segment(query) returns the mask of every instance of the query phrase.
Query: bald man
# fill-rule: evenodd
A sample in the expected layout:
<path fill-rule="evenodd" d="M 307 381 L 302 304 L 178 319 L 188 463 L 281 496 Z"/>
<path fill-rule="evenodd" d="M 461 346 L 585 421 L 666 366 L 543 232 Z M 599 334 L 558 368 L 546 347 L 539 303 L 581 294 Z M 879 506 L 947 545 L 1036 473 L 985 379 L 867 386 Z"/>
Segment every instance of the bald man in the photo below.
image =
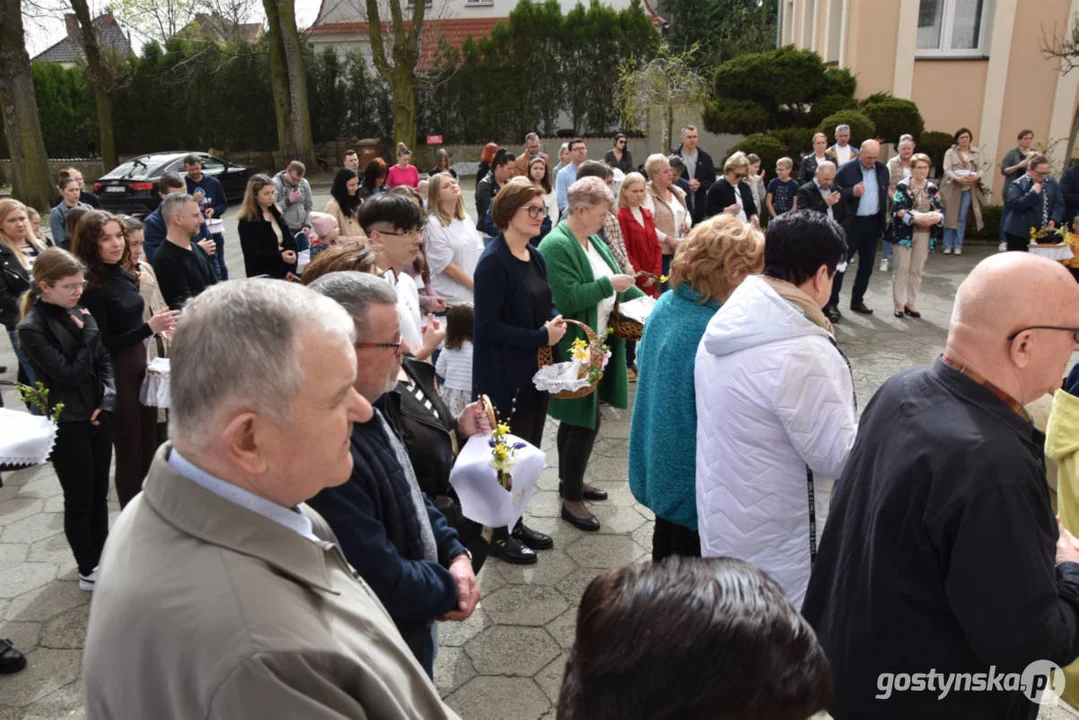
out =
<path fill-rule="evenodd" d="M 844 205 L 843 221 L 848 247 L 848 261 L 858 254 L 858 268 L 851 296 L 850 309 L 860 314 L 870 315 L 874 312 L 863 302 L 874 266 L 878 242 L 886 223 L 887 199 L 890 176 L 887 166 L 879 161 L 880 145 L 876 140 L 868 140 L 862 143 L 857 157 L 840 166 L 834 178 L 834 186 L 841 194 Z M 843 272 L 835 277 L 830 302 L 824 309 L 830 320 L 837 322 L 843 317 L 838 306 L 843 280 Z"/>
<path fill-rule="evenodd" d="M 932 366 L 903 372 L 885 382 L 865 410 L 851 455 L 834 491 L 829 522 L 823 533 L 802 612 L 814 627 L 832 665 L 835 690 L 835 719 L 1035 718 L 1039 706 L 998 679 L 977 692 L 979 672 L 997 678 L 1044 659 L 1063 667 L 1079 654 L 1079 543 L 1065 531 L 1060 540 L 1045 481 L 1042 433 L 1034 428 L 1022 405 L 1058 388 L 1069 358 L 1079 347 L 1079 286 L 1062 265 L 1026 254 L 1005 252 L 982 261 L 959 288 L 945 352 Z M 956 687 L 949 672 L 972 674 Z"/>

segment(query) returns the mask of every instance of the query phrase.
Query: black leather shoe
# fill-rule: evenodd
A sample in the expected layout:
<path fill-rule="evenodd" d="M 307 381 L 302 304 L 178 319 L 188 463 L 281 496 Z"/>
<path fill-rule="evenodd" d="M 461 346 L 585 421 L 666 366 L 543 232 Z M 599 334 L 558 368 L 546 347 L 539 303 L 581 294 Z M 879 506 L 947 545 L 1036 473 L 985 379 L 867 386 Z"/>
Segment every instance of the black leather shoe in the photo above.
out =
<path fill-rule="evenodd" d="M 823 309 L 825 314 L 832 323 L 841 322 L 842 315 L 838 308 L 834 305 L 828 305 Z"/>
<path fill-rule="evenodd" d="M 587 518 L 579 518 L 571 513 L 563 506 L 561 513 L 561 518 L 583 531 L 588 532 L 597 532 L 600 528 L 600 524 L 598 520 L 594 515 Z"/>
<path fill-rule="evenodd" d="M 508 563 L 522 565 L 536 564 L 538 558 L 535 552 L 530 548 L 524 545 L 515 538 L 511 537 L 504 540 L 492 542 L 489 548 L 489 554 L 499 558 Z"/>
<path fill-rule="evenodd" d="M 850 307 L 852 311 L 860 314 L 871 315 L 874 311 L 862 302 L 858 303 L 852 303 Z"/>
<path fill-rule="evenodd" d="M 14 647 L 10 640 L 4 639 L 0 641 L 0 674 L 10 674 L 20 671 L 26 667 L 27 662 L 25 656 Z"/>
<path fill-rule="evenodd" d="M 532 550 L 545 550 L 553 548 L 554 543 L 551 537 L 527 527 L 522 523 L 517 526 L 512 533 L 512 538 L 516 539 Z"/>
<path fill-rule="evenodd" d="M 608 494 L 606 491 L 590 486 L 585 485 L 582 495 L 583 499 L 594 501 L 602 501 L 608 499 Z M 559 483 L 559 496 L 563 498 L 563 484 Z"/>
<path fill-rule="evenodd" d="M 912 310 L 904 306 L 904 314 L 910 317 L 915 318 L 921 318 L 921 313 L 917 311 Z"/>
<path fill-rule="evenodd" d="M 2 374 L 6 373 L 8 369 L 7 366 L 4 366 L 0 365 L 0 374 Z"/>

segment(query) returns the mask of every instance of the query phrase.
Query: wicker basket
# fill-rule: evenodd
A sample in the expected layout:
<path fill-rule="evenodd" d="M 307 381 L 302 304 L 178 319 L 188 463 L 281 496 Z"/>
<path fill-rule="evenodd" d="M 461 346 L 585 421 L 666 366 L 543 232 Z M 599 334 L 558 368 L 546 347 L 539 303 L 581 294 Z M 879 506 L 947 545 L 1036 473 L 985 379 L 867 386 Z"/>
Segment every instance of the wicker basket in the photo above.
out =
<path fill-rule="evenodd" d="M 614 336 L 629 341 L 639 341 L 643 333 L 643 324 L 636 320 L 626 317 L 620 311 L 617 299 L 609 317 L 608 326 Z"/>
<path fill-rule="evenodd" d="M 575 391 L 563 391 L 556 393 L 550 393 L 550 397 L 558 399 L 576 399 L 586 397 L 595 391 L 603 376 L 602 369 L 598 374 L 595 383 Z M 569 319 L 563 319 L 566 323 L 578 326 L 583 330 L 592 349 L 591 364 L 599 364 L 602 360 L 599 351 L 594 347 L 598 340 L 596 334 L 587 324 Z M 552 346 L 548 346 L 538 349 L 538 368 L 554 364 Z"/>

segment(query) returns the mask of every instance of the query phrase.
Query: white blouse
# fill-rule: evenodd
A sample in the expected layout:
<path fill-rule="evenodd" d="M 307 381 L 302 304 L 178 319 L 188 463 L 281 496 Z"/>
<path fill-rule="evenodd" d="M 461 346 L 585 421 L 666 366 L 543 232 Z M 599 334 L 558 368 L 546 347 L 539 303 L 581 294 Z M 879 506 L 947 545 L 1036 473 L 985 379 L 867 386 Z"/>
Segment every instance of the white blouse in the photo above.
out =
<path fill-rule="evenodd" d="M 613 293 L 599 302 L 598 307 L 596 334 L 601 339 L 605 336 L 610 315 L 613 310 L 617 293 Z M 590 240 L 587 255 L 595 280 L 605 277 L 611 277 L 614 273 Z"/>
<path fill-rule="evenodd" d="M 398 297 L 397 307 L 399 312 L 401 338 L 407 342 L 412 353 L 416 353 L 422 345 L 423 339 L 421 329 L 423 325 L 423 321 L 420 309 L 418 289 L 413 279 L 406 273 L 396 275 L 392 269 L 388 269 L 382 276 L 395 287 Z"/>
<path fill-rule="evenodd" d="M 473 302 L 473 292 L 448 276 L 444 272 L 450 263 L 455 263 L 467 276 L 472 277 L 484 248 L 483 243 L 474 225 L 466 220 L 455 219 L 446 227 L 435 213 L 428 218 L 425 235 L 425 251 L 433 288 L 436 293 L 451 303 Z"/>

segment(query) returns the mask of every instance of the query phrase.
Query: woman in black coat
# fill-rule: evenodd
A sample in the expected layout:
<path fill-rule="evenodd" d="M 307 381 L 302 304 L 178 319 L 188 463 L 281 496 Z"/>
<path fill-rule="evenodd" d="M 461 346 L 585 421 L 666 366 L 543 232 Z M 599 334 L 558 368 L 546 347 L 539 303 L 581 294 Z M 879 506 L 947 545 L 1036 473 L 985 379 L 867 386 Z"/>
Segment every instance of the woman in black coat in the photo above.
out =
<path fill-rule="evenodd" d="M 750 188 L 747 183 L 741 182 L 747 177 L 749 170 L 749 162 L 747 156 L 740 151 L 729 157 L 724 165 L 724 175 L 709 188 L 706 198 L 706 218 L 722 213 L 734 215 L 745 222 L 750 222 L 759 228 L 758 211 Z"/>
<path fill-rule="evenodd" d="M 238 229 L 244 260 L 246 278 L 262 275 L 277 279 L 293 279 L 297 264 L 297 244 L 275 203 L 273 182 L 267 175 L 257 174 L 249 179 L 238 220 Z"/>
<path fill-rule="evenodd" d="M 529 246 L 529 240 L 539 233 L 544 216 L 542 188 L 525 177 L 517 177 L 501 188 L 492 205 L 492 220 L 502 233 L 493 239 L 481 256 L 474 274 L 474 316 L 473 388 L 475 396 L 488 395 L 503 419 L 509 420 L 514 434 L 537 447 L 541 446 L 549 396 L 534 386 L 532 379 L 538 368 L 538 351 L 544 347 L 556 345 L 566 332 L 566 325 L 560 316 L 555 317 L 545 263 L 540 253 Z M 508 538 L 503 530 L 497 530 L 489 552 L 508 562 L 519 564 L 536 563 L 534 550 L 553 547 L 552 539 L 519 523 Z"/>
<path fill-rule="evenodd" d="M 108 507 L 109 474 L 112 452 L 112 413 L 116 406 L 115 382 L 110 356 L 102 341 L 97 324 L 88 310 L 78 304 L 84 288 L 84 267 L 72 254 L 58 248 L 49 248 L 37 258 L 32 271 L 33 286 L 20 305 L 24 316 L 17 329 L 19 343 L 37 378 L 47 390 L 50 413 L 59 404 L 63 405 L 56 442 L 51 459 L 64 494 L 64 529 L 78 566 L 80 590 L 92 591 L 97 577 L 97 567 L 108 533 Z"/>

